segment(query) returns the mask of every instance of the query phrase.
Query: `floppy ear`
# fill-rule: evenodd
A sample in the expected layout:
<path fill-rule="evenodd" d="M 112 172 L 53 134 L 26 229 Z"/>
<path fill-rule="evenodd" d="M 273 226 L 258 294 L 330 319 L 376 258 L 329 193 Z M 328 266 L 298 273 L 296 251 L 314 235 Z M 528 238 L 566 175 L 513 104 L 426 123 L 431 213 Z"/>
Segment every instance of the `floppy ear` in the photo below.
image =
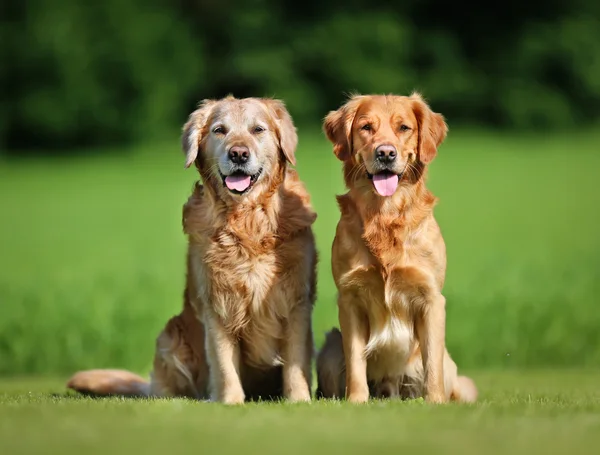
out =
<path fill-rule="evenodd" d="M 336 111 L 332 111 L 325 117 L 323 125 L 323 130 L 330 142 L 334 144 L 333 151 L 337 158 L 342 161 L 349 159 L 352 153 L 351 138 L 351 129 L 354 118 L 363 97 L 355 96 L 344 105 Z"/>
<path fill-rule="evenodd" d="M 437 149 L 444 140 L 448 132 L 448 128 L 444 118 L 441 114 L 433 112 L 423 99 L 419 93 L 414 93 L 410 96 L 413 100 L 413 110 L 417 119 L 419 139 L 418 148 L 418 153 L 419 159 L 422 163 L 427 164 L 433 160 L 437 153 Z"/>
<path fill-rule="evenodd" d="M 278 138 L 280 147 L 285 157 L 292 165 L 296 165 L 295 153 L 298 142 L 297 132 L 290 114 L 281 100 L 266 100 L 266 104 L 272 112 L 277 124 L 277 129 L 276 133 Z"/>
<path fill-rule="evenodd" d="M 195 111 L 190 114 L 187 121 L 183 127 L 183 131 L 181 140 L 183 150 L 186 156 L 185 168 L 189 168 L 196 159 L 198 154 L 199 148 L 207 121 L 213 108 L 217 101 L 211 100 L 203 100 Z"/>

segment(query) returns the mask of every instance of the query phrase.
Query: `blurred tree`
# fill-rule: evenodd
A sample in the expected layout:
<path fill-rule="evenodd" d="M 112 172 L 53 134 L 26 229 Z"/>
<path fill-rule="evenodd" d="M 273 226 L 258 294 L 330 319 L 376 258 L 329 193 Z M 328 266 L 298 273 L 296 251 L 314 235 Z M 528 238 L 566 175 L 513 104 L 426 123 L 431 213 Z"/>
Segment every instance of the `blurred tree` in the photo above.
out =
<path fill-rule="evenodd" d="M 86 3 L 75 0 L 29 0 L 25 2 L 10 2 L 13 7 L 1 28 L 3 53 L 8 55 L 2 79 L 7 89 L 6 99 L 2 104 L 0 117 L 3 121 L 2 142 L 10 148 L 32 146 L 56 149 L 77 145 L 103 144 L 130 139 L 137 139 L 171 123 L 179 114 L 191 89 L 203 88 L 203 44 L 193 36 L 180 18 L 178 11 L 171 9 L 169 0 L 107 0 L 95 3 Z"/>
<path fill-rule="evenodd" d="M 109 0 L 87 4 L 76 0 L 4 0 L 1 7 L 0 40 L 0 81 L 4 90 L 0 111 L 0 147 L 13 151 L 34 147 L 48 151 L 142 139 L 182 124 L 187 114 L 201 98 L 233 94 L 237 96 L 274 96 L 284 99 L 298 122 L 316 122 L 343 101 L 344 95 L 352 91 L 407 93 L 416 88 L 453 122 L 470 122 L 522 128 L 555 128 L 596 121 L 600 111 L 600 3 L 595 0 L 545 0 L 542 8 L 535 2 L 508 0 L 500 4 L 473 4 L 467 9 L 440 0 L 374 1 L 367 4 L 353 0 L 306 1 L 301 4 L 271 0 Z"/>

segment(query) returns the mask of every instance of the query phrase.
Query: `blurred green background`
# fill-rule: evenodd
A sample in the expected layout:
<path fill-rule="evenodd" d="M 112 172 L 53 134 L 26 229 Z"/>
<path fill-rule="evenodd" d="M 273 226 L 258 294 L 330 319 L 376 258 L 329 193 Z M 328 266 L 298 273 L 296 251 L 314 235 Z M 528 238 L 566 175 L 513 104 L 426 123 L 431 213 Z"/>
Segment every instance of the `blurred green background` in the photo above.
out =
<path fill-rule="evenodd" d="M 600 166 L 600 2 L 592 0 L 482 3 L 466 8 L 442 1 L 367 2 L 329 0 L 299 2 L 211 0 L 106 0 L 92 4 L 73 0 L 8 0 L 0 5 L 0 217 L 0 375 L 65 374 L 86 367 L 123 367 L 144 373 L 150 368 L 155 338 L 168 318 L 179 311 L 184 280 L 185 239 L 181 230 L 181 208 L 197 176 L 194 170 L 183 170 L 183 155 L 179 147 L 179 129 L 200 98 L 226 96 L 274 96 L 285 101 L 299 128 L 298 171 L 307 185 L 319 216 L 315 226 L 320 255 L 318 300 L 314 320 L 316 344 L 322 343 L 324 331 L 337 323 L 334 288 L 330 270 L 330 250 L 338 215 L 334 196 L 343 191 L 341 169 L 321 131 L 320 121 L 329 110 L 339 107 L 348 92 L 407 94 L 414 89 L 421 91 L 435 111 L 445 114 L 451 131 L 431 169 L 429 184 L 441 202 L 435 211 L 447 244 L 448 347 L 460 366 L 471 369 L 596 366 L 600 363 L 600 235 L 600 192 L 597 188 Z"/>

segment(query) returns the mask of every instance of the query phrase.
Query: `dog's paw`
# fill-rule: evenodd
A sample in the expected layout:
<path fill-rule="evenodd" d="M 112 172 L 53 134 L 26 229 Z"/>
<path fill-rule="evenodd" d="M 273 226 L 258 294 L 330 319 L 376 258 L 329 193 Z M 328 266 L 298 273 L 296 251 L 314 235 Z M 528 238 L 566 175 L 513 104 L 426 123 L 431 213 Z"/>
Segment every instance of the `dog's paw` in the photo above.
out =
<path fill-rule="evenodd" d="M 216 401 L 228 405 L 237 405 L 245 403 L 245 395 L 242 389 L 238 390 L 227 390 L 223 392 L 221 396 L 217 397 L 214 401 Z"/>
<path fill-rule="evenodd" d="M 239 395 L 232 395 L 226 396 L 222 399 L 222 403 L 228 405 L 237 405 L 244 404 L 245 400 L 245 398 L 243 394 Z"/>
<path fill-rule="evenodd" d="M 449 401 L 448 400 L 444 394 L 435 392 L 433 393 L 429 393 L 425 398 L 428 403 L 433 404 L 441 404 L 446 403 Z"/>
<path fill-rule="evenodd" d="M 311 398 L 309 390 L 307 388 L 301 389 L 303 388 L 297 388 L 299 389 L 294 389 L 286 393 L 286 399 L 290 402 L 294 403 L 299 402 L 310 402 Z"/>
<path fill-rule="evenodd" d="M 368 389 L 367 391 L 353 392 L 349 393 L 347 397 L 347 401 L 354 404 L 358 404 L 367 403 L 369 399 L 369 394 Z"/>

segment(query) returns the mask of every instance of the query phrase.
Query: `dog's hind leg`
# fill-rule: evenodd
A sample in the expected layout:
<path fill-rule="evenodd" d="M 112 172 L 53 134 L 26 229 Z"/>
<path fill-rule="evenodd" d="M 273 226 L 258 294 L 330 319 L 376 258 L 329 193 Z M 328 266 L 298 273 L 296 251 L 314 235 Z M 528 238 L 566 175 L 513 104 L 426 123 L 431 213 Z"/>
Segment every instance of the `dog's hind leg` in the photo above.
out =
<path fill-rule="evenodd" d="M 334 327 L 327 335 L 323 346 L 317 356 L 316 366 L 317 372 L 317 382 L 316 399 L 325 398 L 330 399 L 335 398 L 340 399 L 345 397 L 345 364 L 343 348 L 342 335 L 338 329 Z"/>
<path fill-rule="evenodd" d="M 83 394 L 94 396 L 164 397 L 186 397 L 198 399 L 207 399 L 208 369 L 204 353 L 204 330 L 190 306 L 186 306 L 181 314 L 171 318 L 157 339 L 153 370 L 150 381 L 128 371 L 113 369 L 97 369 L 78 372 L 69 379 L 67 387 Z"/>
<path fill-rule="evenodd" d="M 156 396 L 185 397 L 197 399 L 208 399 L 208 368 L 204 348 L 204 328 L 202 324 L 197 318 L 191 307 L 186 306 L 181 314 L 171 319 L 157 339 L 151 386 L 151 395 Z"/>

